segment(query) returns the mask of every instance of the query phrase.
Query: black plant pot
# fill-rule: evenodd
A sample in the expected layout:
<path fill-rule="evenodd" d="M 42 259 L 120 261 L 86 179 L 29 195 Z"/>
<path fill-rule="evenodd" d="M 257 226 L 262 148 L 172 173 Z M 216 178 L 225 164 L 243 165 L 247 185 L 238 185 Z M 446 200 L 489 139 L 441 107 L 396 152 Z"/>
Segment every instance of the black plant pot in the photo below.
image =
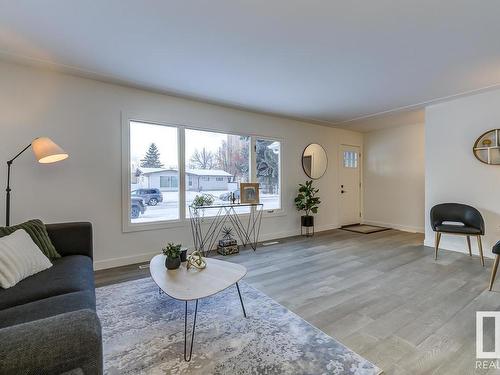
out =
<path fill-rule="evenodd" d="M 301 226 L 306 227 L 313 227 L 314 225 L 314 216 L 301 216 Z"/>
<path fill-rule="evenodd" d="M 166 257 L 165 261 L 165 265 L 167 269 L 172 270 L 177 269 L 179 268 L 181 264 L 181 259 L 179 255 L 178 257 L 174 258 L 172 258 Z"/>
<path fill-rule="evenodd" d="M 181 250 L 180 254 L 180 258 L 181 262 L 186 262 L 187 260 L 187 249 L 182 249 L 184 250 Z"/>

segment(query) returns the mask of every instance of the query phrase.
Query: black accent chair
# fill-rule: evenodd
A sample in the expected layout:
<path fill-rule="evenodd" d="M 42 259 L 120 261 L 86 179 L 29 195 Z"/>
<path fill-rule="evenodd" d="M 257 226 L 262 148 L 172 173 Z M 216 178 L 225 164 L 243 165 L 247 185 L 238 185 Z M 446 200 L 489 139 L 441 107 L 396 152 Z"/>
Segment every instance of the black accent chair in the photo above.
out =
<path fill-rule="evenodd" d="M 454 203 L 443 203 L 435 206 L 431 209 L 430 214 L 431 226 L 435 233 L 435 259 L 437 260 L 438 249 L 442 233 L 458 235 L 465 235 L 467 240 L 469 255 L 472 256 L 470 236 L 475 236 L 477 239 L 480 258 L 482 266 L 484 266 L 484 260 L 482 246 L 481 236 L 485 234 L 485 227 L 483 218 L 479 211 L 475 208 L 464 204 Z M 444 224 L 447 222 L 458 222 L 464 225 Z"/>
<path fill-rule="evenodd" d="M 491 291 L 494 283 L 498 267 L 500 260 L 500 241 L 499 241 L 493 246 L 492 250 L 493 254 L 496 254 L 495 260 L 493 265 L 492 270 L 489 287 L 489 291 Z"/>

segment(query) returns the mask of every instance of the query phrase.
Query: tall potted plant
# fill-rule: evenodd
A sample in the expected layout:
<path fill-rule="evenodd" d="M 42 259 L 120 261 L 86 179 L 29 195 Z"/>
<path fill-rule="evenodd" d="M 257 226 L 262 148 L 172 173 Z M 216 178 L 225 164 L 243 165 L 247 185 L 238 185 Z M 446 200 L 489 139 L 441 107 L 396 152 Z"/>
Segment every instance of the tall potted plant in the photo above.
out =
<path fill-rule="evenodd" d="M 305 184 L 299 184 L 299 192 L 297 196 L 294 201 L 296 206 L 297 210 L 305 213 L 305 215 L 301 216 L 301 225 L 304 227 L 314 227 L 314 216 L 311 215 L 318 213 L 319 204 L 321 203 L 320 199 L 317 195 L 320 190 L 312 186 L 313 182 L 314 181 L 310 180 L 305 182 Z"/>

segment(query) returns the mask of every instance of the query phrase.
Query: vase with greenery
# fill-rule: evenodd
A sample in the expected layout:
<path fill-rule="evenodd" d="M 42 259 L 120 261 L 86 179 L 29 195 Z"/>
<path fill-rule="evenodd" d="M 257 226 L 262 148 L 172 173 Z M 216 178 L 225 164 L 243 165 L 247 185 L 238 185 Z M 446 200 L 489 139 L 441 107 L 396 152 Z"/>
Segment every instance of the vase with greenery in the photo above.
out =
<path fill-rule="evenodd" d="M 164 247 L 162 249 L 163 254 L 166 256 L 165 263 L 166 268 L 170 270 L 173 270 L 179 268 L 181 263 L 181 256 L 180 258 L 182 244 L 175 244 L 170 242 Z"/>
<path fill-rule="evenodd" d="M 311 215 L 318 213 L 319 204 L 321 203 L 320 198 L 316 195 L 319 193 L 319 189 L 315 188 L 313 185 L 313 180 L 305 181 L 305 184 L 299 184 L 299 192 L 297 196 L 294 201 L 296 207 L 298 211 L 302 211 L 305 215 L 301 216 L 301 225 L 304 227 L 314 227 L 314 216 Z"/>
<path fill-rule="evenodd" d="M 204 206 L 210 206 L 213 204 L 214 200 L 214 196 L 210 194 L 202 194 L 200 195 L 196 195 L 191 205 L 192 207 L 197 208 Z"/>
<path fill-rule="evenodd" d="M 204 193 L 206 194 L 196 195 L 191 204 L 190 207 L 193 208 L 193 213 L 198 216 L 199 216 L 201 210 L 202 218 L 204 217 L 204 207 L 211 206 L 214 202 L 215 198 L 213 195 Z"/>

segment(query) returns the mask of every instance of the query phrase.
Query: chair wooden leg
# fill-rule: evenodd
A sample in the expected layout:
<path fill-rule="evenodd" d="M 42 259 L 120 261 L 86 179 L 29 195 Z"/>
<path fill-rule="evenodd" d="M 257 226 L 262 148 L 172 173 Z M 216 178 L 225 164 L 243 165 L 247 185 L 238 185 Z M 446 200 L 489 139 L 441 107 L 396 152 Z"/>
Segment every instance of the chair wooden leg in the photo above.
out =
<path fill-rule="evenodd" d="M 482 246 L 482 242 L 481 237 L 479 234 L 477 237 L 479 252 L 480 257 L 482 266 L 484 267 L 484 260 Z"/>
<path fill-rule="evenodd" d="M 472 256 L 471 245 L 471 243 L 470 236 L 466 236 L 467 242 L 468 247 L 469 255 Z"/>
<path fill-rule="evenodd" d="M 491 291 L 494 283 L 498 267 L 500 259 L 500 255 L 496 255 L 496 256 L 492 270 L 489 286 L 489 291 Z"/>
<path fill-rule="evenodd" d="M 436 232 L 435 237 L 435 260 L 437 260 L 438 251 L 441 235 L 441 233 L 440 232 Z"/>

